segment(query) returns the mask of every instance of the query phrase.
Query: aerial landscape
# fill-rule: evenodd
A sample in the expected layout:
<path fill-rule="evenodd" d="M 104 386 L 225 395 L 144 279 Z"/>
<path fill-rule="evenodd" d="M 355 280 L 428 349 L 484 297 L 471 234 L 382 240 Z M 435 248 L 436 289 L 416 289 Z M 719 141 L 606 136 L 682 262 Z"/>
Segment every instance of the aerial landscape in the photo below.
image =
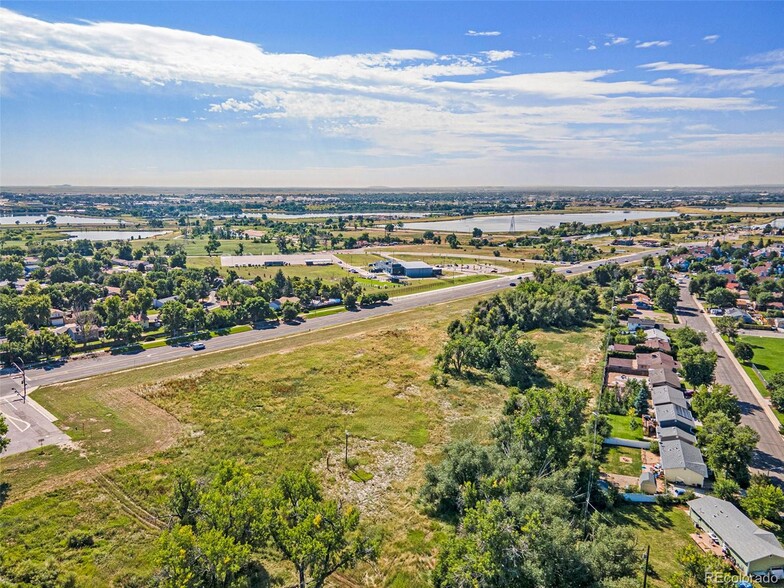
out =
<path fill-rule="evenodd" d="M 784 36 L 784 2 L 35 2 L 7 1 L 0 4 L 0 588 L 340 588 L 749 588 L 784 584 Z"/>

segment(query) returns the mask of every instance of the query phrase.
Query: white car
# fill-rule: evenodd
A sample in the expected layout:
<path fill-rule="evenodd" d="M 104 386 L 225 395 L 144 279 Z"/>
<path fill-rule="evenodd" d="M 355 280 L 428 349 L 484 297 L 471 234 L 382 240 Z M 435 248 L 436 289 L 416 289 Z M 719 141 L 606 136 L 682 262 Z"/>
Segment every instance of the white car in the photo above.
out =
<path fill-rule="evenodd" d="M 191 345 L 192 350 L 196 350 L 196 351 L 200 350 L 204 350 L 206 347 L 204 343 L 200 342 L 196 342 Z"/>

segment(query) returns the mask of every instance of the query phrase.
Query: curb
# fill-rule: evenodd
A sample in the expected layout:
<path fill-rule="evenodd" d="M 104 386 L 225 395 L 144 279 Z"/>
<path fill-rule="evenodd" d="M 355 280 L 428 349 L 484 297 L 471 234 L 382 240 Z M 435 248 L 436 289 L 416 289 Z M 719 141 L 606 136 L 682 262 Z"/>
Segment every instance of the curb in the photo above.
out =
<path fill-rule="evenodd" d="M 777 432 L 782 424 L 773 412 L 767 399 L 764 398 L 757 387 L 740 364 L 732 352 L 727 344 L 719 334 L 714 322 L 706 314 L 706 318 L 709 323 L 711 332 L 718 341 L 721 347 L 739 372 L 757 400 L 760 406 Z M 699 309 L 704 313 L 705 310 L 698 298 L 692 295 Z"/>

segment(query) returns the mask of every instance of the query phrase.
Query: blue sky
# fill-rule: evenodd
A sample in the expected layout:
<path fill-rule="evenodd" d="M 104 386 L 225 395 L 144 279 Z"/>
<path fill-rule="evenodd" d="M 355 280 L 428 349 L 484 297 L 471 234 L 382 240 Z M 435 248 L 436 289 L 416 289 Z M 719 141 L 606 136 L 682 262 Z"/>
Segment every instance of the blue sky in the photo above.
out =
<path fill-rule="evenodd" d="M 784 183 L 784 3 L 566 3 L 460 3 L 48 2 L 3 2 L 0 13 L 0 184 L 33 184 L 285 187 L 613 185 L 711 185 Z"/>

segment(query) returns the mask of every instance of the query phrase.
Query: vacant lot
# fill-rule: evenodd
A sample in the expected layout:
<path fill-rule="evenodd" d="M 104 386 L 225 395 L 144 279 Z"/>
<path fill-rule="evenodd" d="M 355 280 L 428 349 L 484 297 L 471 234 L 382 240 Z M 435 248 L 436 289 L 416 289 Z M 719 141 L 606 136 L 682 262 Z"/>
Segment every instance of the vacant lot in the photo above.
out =
<path fill-rule="evenodd" d="M 34 396 L 51 411 L 79 444 L 81 450 L 66 452 L 52 448 L 3 460 L 3 478 L 11 484 L 10 501 L 0 512 L 0 539 L 5 547 L 5 565 L 52 557 L 77 576 L 79 586 L 109 585 L 121 572 L 149 573 L 153 568 L 154 538 L 165 521 L 172 474 L 179 467 L 200 476 L 225 458 L 240 460 L 270 482 L 284 470 L 314 466 L 331 492 L 359 503 L 369 524 L 384 536 L 384 548 L 379 563 L 347 574 L 359 584 L 425 586 L 443 524 L 425 517 L 416 502 L 424 464 L 437 458 L 444 444 L 455 438 L 485 438 L 508 393 L 492 381 L 467 382 L 450 379 L 446 386 L 434 387 L 428 380 L 448 322 L 464 313 L 474 301 L 461 301 L 254 346 L 36 391 Z M 540 343 L 540 363 L 549 379 L 591 386 L 598 371 L 600 333 L 595 328 L 579 332 L 532 332 L 529 337 Z M 349 452 L 374 479 L 364 484 L 338 463 L 346 429 L 350 434 Z M 68 549 L 63 538 L 76 530 L 93 534 L 96 547 L 78 550 Z M 271 573 L 287 582 L 289 569 L 272 564 Z"/>
<path fill-rule="evenodd" d="M 641 457 L 641 450 L 632 448 L 611 446 L 605 448 L 605 457 L 602 466 L 602 470 L 607 472 L 625 476 L 639 477 L 641 473 L 642 460 Z"/>

